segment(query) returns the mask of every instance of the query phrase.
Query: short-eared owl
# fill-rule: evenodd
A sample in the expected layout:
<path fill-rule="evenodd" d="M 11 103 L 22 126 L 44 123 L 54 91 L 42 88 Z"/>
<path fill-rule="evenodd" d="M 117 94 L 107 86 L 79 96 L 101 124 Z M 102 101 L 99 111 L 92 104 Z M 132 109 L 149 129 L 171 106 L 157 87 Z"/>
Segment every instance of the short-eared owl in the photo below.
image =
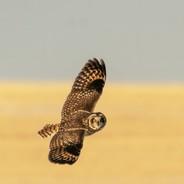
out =
<path fill-rule="evenodd" d="M 48 158 L 52 162 L 62 164 L 72 164 L 77 161 L 82 147 L 83 143 L 84 136 L 93 134 L 101 129 L 105 126 L 106 122 L 106 117 L 100 112 L 93 112 L 96 103 L 102 93 L 106 78 L 106 69 L 105 64 L 103 60 L 97 60 L 95 57 L 93 60 L 89 60 L 84 66 L 81 71 L 76 78 L 71 91 L 67 98 L 64 104 L 61 115 L 62 115 L 61 122 L 58 124 L 47 124 L 38 132 L 42 137 L 46 137 L 51 134 L 55 132 L 55 134 L 52 138 L 50 144 L 50 149 Z"/>

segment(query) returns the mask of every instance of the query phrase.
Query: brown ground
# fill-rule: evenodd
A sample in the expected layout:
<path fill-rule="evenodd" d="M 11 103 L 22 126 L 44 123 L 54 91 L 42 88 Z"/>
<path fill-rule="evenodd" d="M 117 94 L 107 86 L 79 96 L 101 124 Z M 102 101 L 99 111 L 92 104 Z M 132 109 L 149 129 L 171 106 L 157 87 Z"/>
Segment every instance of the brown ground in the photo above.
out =
<path fill-rule="evenodd" d="M 110 84 L 105 87 L 104 93 L 96 107 L 95 111 L 101 111 L 107 115 L 108 122 L 105 128 L 100 132 L 95 135 L 86 138 L 84 142 L 84 146 L 79 160 L 73 166 L 51 164 L 47 159 L 49 139 L 43 139 L 37 135 L 37 131 L 46 123 L 52 122 L 56 123 L 60 121 L 60 111 L 65 98 L 70 89 L 70 85 L 62 83 L 30 83 L 26 84 L 22 83 L 10 83 L 0 82 L 0 126 L 0 183 L 3 184 L 54 184 L 63 183 L 108 184 L 140 184 L 184 184 L 184 86 L 174 85 L 126 85 Z"/>

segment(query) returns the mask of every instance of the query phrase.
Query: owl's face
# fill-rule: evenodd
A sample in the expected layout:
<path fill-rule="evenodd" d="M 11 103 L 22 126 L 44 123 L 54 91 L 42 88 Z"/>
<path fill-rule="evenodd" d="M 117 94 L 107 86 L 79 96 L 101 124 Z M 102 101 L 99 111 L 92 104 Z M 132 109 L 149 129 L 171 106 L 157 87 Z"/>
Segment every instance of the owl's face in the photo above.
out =
<path fill-rule="evenodd" d="M 89 128 L 95 132 L 100 130 L 105 126 L 106 122 L 106 117 L 100 112 L 95 112 L 97 113 L 93 113 L 86 119 L 88 120 L 88 124 Z"/>

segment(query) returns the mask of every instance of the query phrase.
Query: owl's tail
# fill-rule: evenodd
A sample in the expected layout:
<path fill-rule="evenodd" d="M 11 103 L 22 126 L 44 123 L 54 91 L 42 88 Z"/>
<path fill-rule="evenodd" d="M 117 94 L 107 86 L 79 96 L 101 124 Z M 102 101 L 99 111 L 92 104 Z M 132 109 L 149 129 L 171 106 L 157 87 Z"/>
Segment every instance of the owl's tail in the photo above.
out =
<path fill-rule="evenodd" d="M 63 140 L 61 135 L 57 133 L 53 137 L 50 144 L 50 149 L 49 153 L 48 158 L 51 162 L 61 164 L 72 164 L 77 161 L 78 157 L 79 157 L 80 151 L 82 147 L 82 145 L 63 145 Z"/>
<path fill-rule="evenodd" d="M 52 133 L 57 132 L 59 129 L 60 124 L 46 124 L 39 132 L 38 130 L 38 134 L 43 138 L 45 138 L 52 135 Z"/>

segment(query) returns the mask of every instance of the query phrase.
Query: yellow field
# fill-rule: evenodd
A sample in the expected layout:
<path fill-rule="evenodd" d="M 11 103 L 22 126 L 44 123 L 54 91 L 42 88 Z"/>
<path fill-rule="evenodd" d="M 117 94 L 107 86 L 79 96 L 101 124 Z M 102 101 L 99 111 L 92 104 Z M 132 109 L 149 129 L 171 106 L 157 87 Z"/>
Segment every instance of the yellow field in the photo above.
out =
<path fill-rule="evenodd" d="M 105 88 L 104 93 L 97 105 L 95 111 L 101 111 L 107 116 L 108 122 L 105 128 L 100 132 L 92 136 L 85 138 L 84 145 L 79 160 L 73 166 L 51 164 L 47 159 L 49 139 L 43 139 L 37 135 L 37 131 L 46 123 L 52 122 L 56 123 L 60 121 L 60 111 L 63 103 L 70 89 L 71 84 L 38 82 L 36 83 L 14 83 L 0 82 L 0 184 L 57 184 L 74 183 L 97 184 L 130 184 L 184 184 L 184 86 L 176 85 L 128 85 L 108 84 Z"/>

